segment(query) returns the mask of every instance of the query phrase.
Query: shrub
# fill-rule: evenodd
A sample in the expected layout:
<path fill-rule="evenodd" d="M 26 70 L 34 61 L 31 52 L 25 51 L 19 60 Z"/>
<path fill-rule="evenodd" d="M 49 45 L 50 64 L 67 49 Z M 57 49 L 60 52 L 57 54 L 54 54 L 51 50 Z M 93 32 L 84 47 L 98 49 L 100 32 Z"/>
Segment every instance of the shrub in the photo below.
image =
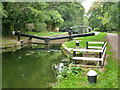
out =
<path fill-rule="evenodd" d="M 94 31 L 100 31 L 100 29 L 98 28 L 94 28 Z"/>

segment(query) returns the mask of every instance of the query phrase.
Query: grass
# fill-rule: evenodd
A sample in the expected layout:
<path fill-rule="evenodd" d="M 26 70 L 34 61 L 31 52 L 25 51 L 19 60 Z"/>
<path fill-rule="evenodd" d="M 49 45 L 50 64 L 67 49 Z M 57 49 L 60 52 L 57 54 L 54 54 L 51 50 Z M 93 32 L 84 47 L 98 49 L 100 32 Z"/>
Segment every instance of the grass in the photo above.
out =
<path fill-rule="evenodd" d="M 81 42 L 79 42 L 79 47 L 81 48 L 85 48 L 86 46 L 86 41 L 105 41 L 105 39 L 106 33 L 99 33 L 99 35 L 95 36 L 84 37 L 76 38 L 76 40 L 81 40 Z M 69 48 L 75 48 L 76 44 L 76 41 L 69 41 L 71 42 L 67 42 L 65 45 Z M 91 44 L 95 46 L 96 46 L 96 44 Z M 97 45 L 97 46 L 98 46 L 99 45 Z M 101 46 L 101 45 L 100 44 L 100 46 Z"/>
<path fill-rule="evenodd" d="M 113 32 L 108 32 L 111 33 L 120 34 L 120 31 L 111 31 Z"/>
<path fill-rule="evenodd" d="M 5 44 L 13 44 L 17 43 L 17 38 L 19 37 L 15 36 L 11 36 L 13 37 L 3 37 L 1 41 L 0 42 L 0 43 Z M 24 40 L 29 38 L 25 37 L 21 36 L 21 38 L 20 36 L 21 40 Z"/>
<path fill-rule="evenodd" d="M 28 31 L 25 33 L 33 35 L 37 34 L 37 36 L 48 36 L 59 35 L 60 33 L 60 32 L 52 32 L 52 35 L 51 32 L 37 32 L 39 33 L 35 32 Z M 65 34 L 67 32 L 61 32 L 62 33 L 60 34 Z"/>
<path fill-rule="evenodd" d="M 53 88 L 118 88 L 118 60 L 113 58 L 112 55 L 115 54 L 111 51 L 111 47 L 108 45 L 107 44 L 107 49 L 108 49 L 106 53 L 110 56 L 107 59 L 107 63 L 108 63 L 105 67 L 103 72 L 101 73 L 98 68 L 92 68 L 93 71 L 94 69 L 97 73 L 97 83 L 95 84 L 86 84 L 88 83 L 87 76 L 87 72 L 92 69 L 85 69 L 81 70 L 78 74 L 70 74 L 65 78 L 64 78 L 58 82 L 58 86 Z M 97 38 L 97 36 L 86 37 L 82 38 L 83 40 L 83 41 L 89 40 L 93 39 L 91 40 L 95 40 L 99 39 L 97 40 L 102 41 L 104 40 L 103 35 L 105 38 L 106 34 L 107 33 L 100 33 L 99 37 L 98 35 L 99 38 Z M 77 39 L 80 40 L 81 40 L 81 38 Z M 70 41 L 69 44 L 71 43 Z"/>

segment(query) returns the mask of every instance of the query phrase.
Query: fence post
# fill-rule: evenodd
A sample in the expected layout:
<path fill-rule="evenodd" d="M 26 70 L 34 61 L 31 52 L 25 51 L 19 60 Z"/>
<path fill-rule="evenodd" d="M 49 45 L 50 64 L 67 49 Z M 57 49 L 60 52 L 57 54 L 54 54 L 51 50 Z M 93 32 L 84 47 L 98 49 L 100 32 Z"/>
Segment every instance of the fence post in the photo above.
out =
<path fill-rule="evenodd" d="M 73 51 L 73 57 L 76 56 L 76 51 Z"/>
<path fill-rule="evenodd" d="M 86 43 L 86 49 L 88 49 L 88 40 Z"/>
<path fill-rule="evenodd" d="M 99 66 L 101 69 L 101 65 L 102 61 L 99 61 Z M 99 58 L 101 58 L 101 52 L 99 52 Z"/>

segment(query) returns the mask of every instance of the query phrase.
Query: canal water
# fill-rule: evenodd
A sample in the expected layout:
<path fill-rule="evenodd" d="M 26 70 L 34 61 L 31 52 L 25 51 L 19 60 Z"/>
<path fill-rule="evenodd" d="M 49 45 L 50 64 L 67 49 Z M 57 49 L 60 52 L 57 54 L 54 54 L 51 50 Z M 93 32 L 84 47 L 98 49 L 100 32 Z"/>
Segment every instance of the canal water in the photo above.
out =
<path fill-rule="evenodd" d="M 16 50 L 9 52 L 3 52 L 2 55 L 2 87 L 5 88 L 49 88 L 56 84 L 57 82 L 57 68 L 56 70 L 55 65 L 59 65 L 61 62 L 65 57 L 60 48 L 60 46 L 51 46 L 37 45 L 34 45 L 30 46 L 24 47 L 18 50 Z"/>

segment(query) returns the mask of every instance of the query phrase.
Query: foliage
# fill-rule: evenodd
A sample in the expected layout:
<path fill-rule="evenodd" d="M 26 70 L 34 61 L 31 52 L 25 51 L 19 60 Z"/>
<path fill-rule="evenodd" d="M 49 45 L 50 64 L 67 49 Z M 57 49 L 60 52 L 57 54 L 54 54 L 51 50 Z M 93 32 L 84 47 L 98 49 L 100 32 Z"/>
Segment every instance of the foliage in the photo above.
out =
<path fill-rule="evenodd" d="M 58 72 L 58 81 L 60 81 L 62 79 L 69 77 L 71 75 L 75 75 L 79 73 L 83 70 L 81 67 L 77 67 L 71 63 L 69 66 L 70 67 L 63 66 L 65 67 L 61 68 L 63 69 Z"/>
<path fill-rule="evenodd" d="M 119 18 L 118 14 L 119 16 L 118 11 L 118 3 L 116 2 L 94 2 L 90 9 L 89 10 L 88 15 L 89 13 L 90 18 L 89 16 L 89 22 L 91 27 L 94 28 L 99 28 L 101 32 L 102 31 L 111 31 L 109 32 L 113 31 L 117 31 L 119 30 L 118 25 L 118 18 Z"/>
<path fill-rule="evenodd" d="M 59 6 L 55 6 L 55 9 L 59 11 L 59 12 L 62 16 L 62 18 L 63 18 L 65 22 L 64 21 L 63 25 L 60 25 L 60 27 L 63 27 L 61 28 L 66 27 L 68 29 L 72 26 L 74 26 L 83 25 L 84 11 L 85 11 L 83 6 L 82 6 L 81 2 L 73 2 L 65 3 L 67 2 L 63 2 L 59 4 L 57 5 Z"/>
<path fill-rule="evenodd" d="M 98 28 L 94 28 L 94 31 L 100 31 L 100 29 Z"/>
<path fill-rule="evenodd" d="M 29 2 L 3 2 L 1 3 L 2 7 L 2 23 L 3 31 L 2 29 L 3 36 L 7 36 L 12 35 L 12 31 L 19 31 L 17 30 L 24 32 L 28 29 L 27 24 L 29 23 L 34 24 L 34 30 L 37 31 L 43 31 L 45 30 L 52 31 L 57 27 L 62 27 L 60 28 L 66 27 L 68 28 L 72 26 L 77 24 L 79 25 L 83 24 L 84 10 L 84 9 L 81 3 L 79 2 L 71 2 L 67 3 L 63 2 Z M 4 26 L 8 25 L 7 26 L 7 27 Z"/>

